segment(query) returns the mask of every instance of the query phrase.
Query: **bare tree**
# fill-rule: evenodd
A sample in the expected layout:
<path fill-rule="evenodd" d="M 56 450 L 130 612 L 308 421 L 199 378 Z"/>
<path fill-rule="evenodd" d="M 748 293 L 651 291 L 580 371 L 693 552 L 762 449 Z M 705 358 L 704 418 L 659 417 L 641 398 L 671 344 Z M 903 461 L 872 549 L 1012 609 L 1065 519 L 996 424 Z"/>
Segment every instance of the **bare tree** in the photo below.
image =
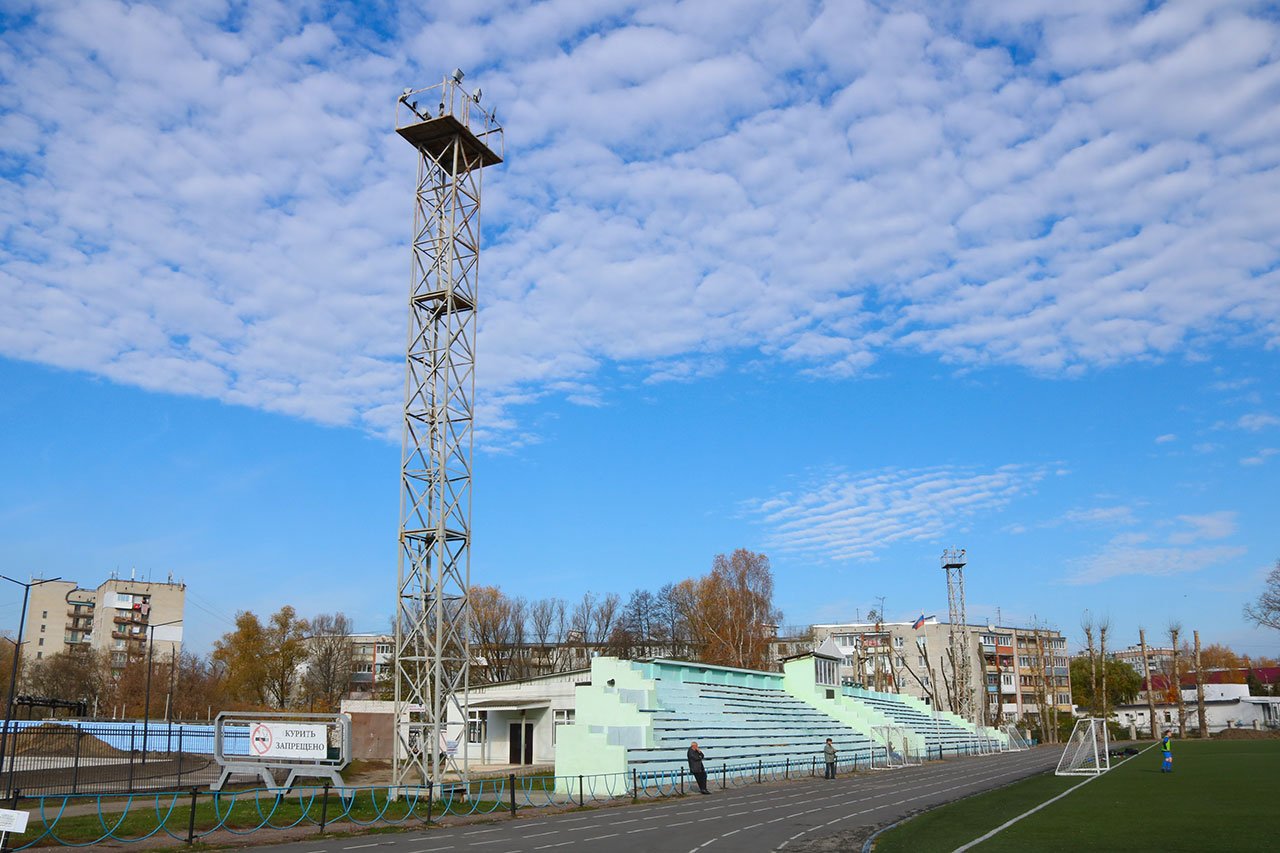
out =
<path fill-rule="evenodd" d="M 1157 737 L 1156 703 L 1154 686 L 1152 680 L 1149 655 L 1145 638 L 1145 629 L 1140 627 L 1140 646 L 1143 659 L 1143 670 L 1145 679 L 1149 714 L 1150 734 L 1153 739 Z"/>
<path fill-rule="evenodd" d="M 1185 706 L 1182 700 L 1180 659 L 1179 658 L 1179 638 L 1182 628 L 1180 622 L 1172 621 L 1168 627 L 1172 650 L 1171 673 L 1169 692 L 1169 698 L 1176 703 L 1178 714 L 1179 738 L 1185 738 L 1186 730 L 1186 715 Z"/>
<path fill-rule="evenodd" d="M 1259 626 L 1280 630 L 1280 560 L 1277 560 L 1275 567 L 1268 574 L 1263 590 L 1256 601 L 1244 607 L 1244 613 L 1245 617 Z"/>
<path fill-rule="evenodd" d="M 591 641 L 593 645 L 600 646 L 607 642 L 619 622 L 621 614 L 621 604 L 619 596 L 614 593 L 609 593 L 599 600 L 594 609 L 592 620 L 592 636 Z"/>
<path fill-rule="evenodd" d="M 311 619 L 305 672 L 302 679 L 303 694 L 310 710 L 338 711 L 342 698 L 349 692 L 353 666 L 352 624 L 345 614 L 338 612 L 331 614 L 320 614 Z"/>
<path fill-rule="evenodd" d="M 668 646 L 667 655 L 673 658 L 682 659 L 690 656 L 690 647 L 692 642 L 690 627 L 685 614 L 688 609 L 685 599 L 687 590 L 674 583 L 668 583 L 659 590 L 655 609 L 655 632 Z"/>
<path fill-rule="evenodd" d="M 41 697 L 86 703 L 91 709 L 106 697 L 112 686 L 108 656 L 83 647 L 56 653 L 46 658 L 29 662 L 25 667 L 19 682 L 25 692 Z"/>
<path fill-rule="evenodd" d="M 1082 616 L 1081 626 L 1086 638 L 1086 645 L 1089 662 L 1089 694 L 1092 699 L 1090 711 L 1096 714 L 1097 708 L 1097 663 L 1094 640 L 1095 625 L 1093 616 L 1087 609 Z"/>
<path fill-rule="evenodd" d="M 473 586 L 469 592 L 471 620 L 471 643 L 473 660 L 482 665 L 473 667 L 472 672 L 475 683 L 494 683 L 509 680 L 510 661 L 512 654 L 512 625 L 513 611 L 511 601 L 495 586 Z"/>
<path fill-rule="evenodd" d="M 1098 621 L 1099 639 L 1099 656 L 1101 673 L 1100 682 L 1101 687 L 1100 691 L 1101 715 L 1104 722 L 1109 719 L 1107 689 L 1107 665 L 1106 650 L 1107 638 L 1111 625 L 1109 615 L 1103 617 Z"/>
<path fill-rule="evenodd" d="M 563 599 L 555 598 L 535 600 L 528 608 L 529 638 L 537 651 L 539 658 L 537 662 L 530 662 L 531 669 L 547 672 L 558 672 L 566 670 L 564 649 L 568 633 L 567 605 Z"/>

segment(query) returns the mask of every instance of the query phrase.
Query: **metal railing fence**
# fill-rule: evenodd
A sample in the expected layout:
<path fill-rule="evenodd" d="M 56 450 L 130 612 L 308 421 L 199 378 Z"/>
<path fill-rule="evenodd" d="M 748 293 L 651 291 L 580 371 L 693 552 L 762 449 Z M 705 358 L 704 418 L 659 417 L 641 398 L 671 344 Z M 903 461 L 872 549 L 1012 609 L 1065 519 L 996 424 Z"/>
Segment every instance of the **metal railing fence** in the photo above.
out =
<path fill-rule="evenodd" d="M 6 740 L 6 754 L 0 760 L 0 798 L 11 798 L 16 790 L 32 795 L 70 795 L 86 793 L 103 794 L 182 789 L 192 785 L 206 785 L 217 779 L 218 769 L 212 758 L 213 734 L 212 726 L 195 726 L 154 721 L 145 726 L 140 722 L 99 723 L 78 721 L 12 725 Z M 242 749 L 248 750 L 247 735 Z"/>
<path fill-rule="evenodd" d="M 628 798 L 633 801 L 681 796 L 697 790 L 688 771 L 644 771 L 633 769 L 625 773 L 567 776 L 508 776 L 440 786 L 297 787 L 287 793 L 258 788 L 214 792 L 193 787 L 120 796 L 98 793 L 37 794 L 15 790 L 2 804 L 31 812 L 27 833 L 10 839 L 10 850 L 52 845 L 82 847 L 110 842 L 131 843 L 164 836 L 190 845 L 220 832 L 238 836 L 313 825 L 321 833 L 339 823 L 345 831 L 370 826 L 428 826 L 450 816 L 517 814 L 521 808 L 571 808 Z M 723 789 L 822 775 L 825 769 L 822 755 L 810 754 L 777 760 L 708 766 L 708 783 Z M 837 763 L 838 775 L 868 770 L 884 759 L 882 746 L 842 757 Z M 978 743 L 930 748 L 931 760 L 983 753 Z"/>

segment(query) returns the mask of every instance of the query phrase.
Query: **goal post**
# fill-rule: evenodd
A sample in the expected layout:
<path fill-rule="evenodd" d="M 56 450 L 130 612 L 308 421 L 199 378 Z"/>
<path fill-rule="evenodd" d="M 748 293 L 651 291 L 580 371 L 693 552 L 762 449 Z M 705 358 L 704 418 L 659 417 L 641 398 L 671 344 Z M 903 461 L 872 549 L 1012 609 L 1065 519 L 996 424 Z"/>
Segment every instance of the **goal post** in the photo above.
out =
<path fill-rule="evenodd" d="M 913 750 L 908 730 L 903 726 L 872 726 L 875 745 L 872 751 L 872 760 L 871 765 L 873 769 L 887 769 L 920 764 L 922 759 L 917 750 Z"/>
<path fill-rule="evenodd" d="M 1024 751 L 1030 748 L 1030 744 L 1018 730 L 1016 726 L 1011 724 L 1006 724 L 1000 728 L 1007 738 L 1009 751 Z"/>
<path fill-rule="evenodd" d="M 1105 721 L 1099 718 L 1084 718 L 1077 721 L 1074 727 L 1055 772 L 1057 776 L 1079 776 L 1098 775 L 1110 769 L 1108 736 Z"/>

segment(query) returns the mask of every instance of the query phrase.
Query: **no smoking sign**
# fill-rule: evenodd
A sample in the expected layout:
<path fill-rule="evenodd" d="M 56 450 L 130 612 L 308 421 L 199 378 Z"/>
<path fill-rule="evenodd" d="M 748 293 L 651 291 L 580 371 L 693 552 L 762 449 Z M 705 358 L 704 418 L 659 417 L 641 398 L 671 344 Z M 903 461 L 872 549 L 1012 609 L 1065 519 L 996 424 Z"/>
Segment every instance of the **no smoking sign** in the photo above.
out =
<path fill-rule="evenodd" d="M 273 744 L 273 735 L 271 729 L 266 725 L 260 723 L 253 728 L 251 735 L 251 747 L 256 754 L 260 756 L 266 755 L 270 751 Z"/>

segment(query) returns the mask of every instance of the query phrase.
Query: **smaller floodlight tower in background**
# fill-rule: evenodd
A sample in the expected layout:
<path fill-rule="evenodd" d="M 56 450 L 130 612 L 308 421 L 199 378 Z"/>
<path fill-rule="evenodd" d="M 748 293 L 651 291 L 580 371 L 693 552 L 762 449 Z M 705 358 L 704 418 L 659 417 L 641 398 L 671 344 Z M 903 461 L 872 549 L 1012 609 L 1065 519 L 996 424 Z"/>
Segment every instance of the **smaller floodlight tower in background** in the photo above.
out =
<path fill-rule="evenodd" d="M 965 550 L 952 548 L 944 551 L 941 558 L 941 564 L 946 575 L 949 616 L 949 652 L 953 682 L 952 696 L 953 712 L 972 722 L 976 722 L 973 698 L 973 686 L 971 682 L 970 643 L 965 607 L 964 569 L 966 564 Z"/>
<path fill-rule="evenodd" d="M 397 596 L 393 669 L 396 736 L 393 740 L 393 786 L 440 784 L 449 768 L 464 781 L 468 778 L 465 725 L 468 719 L 471 511 L 477 285 L 480 244 L 481 177 L 484 167 L 503 162 L 503 131 L 494 113 L 481 107 L 481 90 L 469 93 L 462 88 L 463 72 L 456 70 L 437 85 L 404 92 L 397 101 L 395 129 L 417 152 L 403 434 Z M 446 733 L 449 707 L 455 708 L 464 730 Z"/>

